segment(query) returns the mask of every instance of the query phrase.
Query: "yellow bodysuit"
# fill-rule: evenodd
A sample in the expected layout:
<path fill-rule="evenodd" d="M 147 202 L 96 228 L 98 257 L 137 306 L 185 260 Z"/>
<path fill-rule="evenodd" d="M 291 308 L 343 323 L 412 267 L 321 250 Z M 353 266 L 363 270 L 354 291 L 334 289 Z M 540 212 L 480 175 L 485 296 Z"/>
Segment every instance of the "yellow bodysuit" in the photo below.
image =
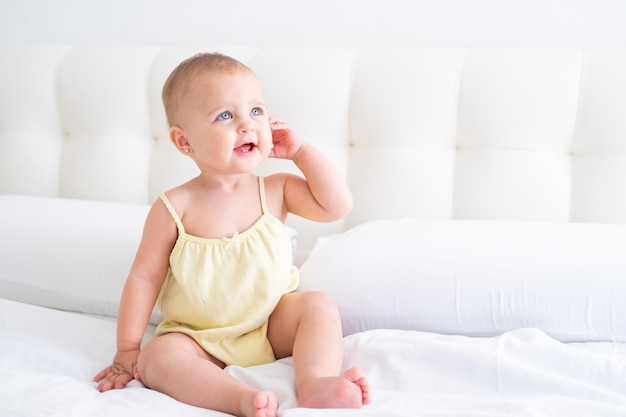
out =
<path fill-rule="evenodd" d="M 229 238 L 215 239 L 197 237 L 187 234 L 178 215 L 165 195 L 160 196 L 176 223 L 179 235 L 170 257 L 170 267 L 159 296 L 158 305 L 163 318 L 156 331 L 157 336 L 173 332 L 183 333 L 191 337 L 208 353 L 228 365 L 250 366 L 272 362 L 276 359 L 267 337 L 268 319 L 282 296 L 295 290 L 299 283 L 298 269 L 293 265 L 290 240 L 286 226 L 267 210 L 263 178 L 259 176 L 259 190 L 262 215 L 250 228 Z"/>

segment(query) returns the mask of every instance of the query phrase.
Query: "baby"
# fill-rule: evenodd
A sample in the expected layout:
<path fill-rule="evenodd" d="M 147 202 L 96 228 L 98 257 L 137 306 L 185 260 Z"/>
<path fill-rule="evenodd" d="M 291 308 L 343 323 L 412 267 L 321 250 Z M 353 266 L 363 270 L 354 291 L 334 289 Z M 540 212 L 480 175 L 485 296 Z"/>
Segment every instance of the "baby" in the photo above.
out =
<path fill-rule="evenodd" d="M 258 78 L 246 65 L 221 54 L 200 54 L 183 61 L 168 78 L 163 89 L 163 100 L 170 127 L 170 138 L 175 147 L 198 165 L 201 175 L 161 195 L 148 213 L 142 239 L 121 296 L 117 336 L 117 352 L 113 363 L 93 378 L 101 392 L 123 387 L 133 379 L 140 379 L 146 386 L 189 404 L 241 416 L 277 416 L 278 403 L 275 394 L 246 385 L 222 370 L 226 365 L 253 366 L 293 355 L 298 405 L 311 408 L 358 408 L 370 402 L 369 384 L 357 366 L 342 372 L 343 346 L 341 323 L 336 303 L 321 292 L 295 292 L 299 282 L 298 270 L 292 265 L 290 240 L 284 223 L 289 212 L 319 222 L 335 221 L 345 216 L 352 208 L 352 196 L 340 173 L 319 151 L 301 139 L 297 132 L 279 118 L 268 117 Z M 252 173 L 267 157 L 291 159 L 305 177 L 281 173 L 262 178 Z M 154 337 L 142 350 L 140 344 L 156 302 L 163 317 Z"/>

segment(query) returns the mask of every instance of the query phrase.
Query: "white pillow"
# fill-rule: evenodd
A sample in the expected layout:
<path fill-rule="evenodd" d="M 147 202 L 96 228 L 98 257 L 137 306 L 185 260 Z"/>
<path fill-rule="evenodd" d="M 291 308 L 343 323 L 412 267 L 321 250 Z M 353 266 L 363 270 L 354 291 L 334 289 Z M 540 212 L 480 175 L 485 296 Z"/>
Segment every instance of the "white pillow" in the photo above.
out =
<path fill-rule="evenodd" d="M 344 233 L 320 239 L 301 269 L 301 290 L 321 290 L 334 297 L 340 307 L 345 335 L 377 328 L 408 329 L 474 336 L 490 336 L 521 327 L 537 327 L 562 341 L 626 341 L 626 225 L 575 224 L 487 221 L 436 221 L 404 219 L 374 221 L 356 227 Z"/>
<path fill-rule="evenodd" d="M 8 299 L 62 310 L 116 317 L 123 287 L 140 241 L 146 216 L 150 207 L 147 205 L 25 196 L 0 195 L 0 297 Z M 290 228 L 292 246 L 294 252 L 298 234 Z M 157 324 L 160 320 L 156 312 L 151 316 L 151 324 Z"/>
<path fill-rule="evenodd" d="M 116 317 L 123 286 L 138 247 L 149 206 L 145 205 L 25 196 L 4 196 L 0 197 L 0 219 L 2 234 L 0 238 L 0 297 L 57 309 Z"/>

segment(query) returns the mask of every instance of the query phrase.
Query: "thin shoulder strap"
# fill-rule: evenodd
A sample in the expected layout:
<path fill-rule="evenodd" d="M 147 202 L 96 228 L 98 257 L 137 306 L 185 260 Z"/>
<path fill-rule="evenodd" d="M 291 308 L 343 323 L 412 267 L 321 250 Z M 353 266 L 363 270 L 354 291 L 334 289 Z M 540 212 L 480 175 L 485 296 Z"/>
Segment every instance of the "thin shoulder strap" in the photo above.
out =
<path fill-rule="evenodd" d="M 268 213 L 266 201 L 265 190 L 264 183 L 264 179 L 263 175 L 258 177 L 259 183 L 259 191 L 262 209 L 263 214 L 267 214 Z"/>
<path fill-rule="evenodd" d="M 174 220 L 177 226 L 180 235 L 185 233 L 184 227 L 181 220 L 168 199 L 165 194 L 165 193 L 160 194 L 160 198 L 168 210 L 170 214 Z"/>

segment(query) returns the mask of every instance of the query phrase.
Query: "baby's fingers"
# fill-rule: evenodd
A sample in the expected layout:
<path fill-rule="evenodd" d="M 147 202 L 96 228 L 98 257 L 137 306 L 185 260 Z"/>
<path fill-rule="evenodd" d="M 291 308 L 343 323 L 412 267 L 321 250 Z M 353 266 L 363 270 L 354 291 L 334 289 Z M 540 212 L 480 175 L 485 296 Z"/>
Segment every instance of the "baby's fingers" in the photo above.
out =
<path fill-rule="evenodd" d="M 270 121 L 270 128 L 272 132 L 285 130 L 289 130 L 290 128 L 288 124 L 286 123 L 281 119 L 276 118 Z"/>
<path fill-rule="evenodd" d="M 95 382 L 99 382 L 107 376 L 112 371 L 112 367 L 110 366 L 101 371 L 94 377 L 92 381 Z"/>
<path fill-rule="evenodd" d="M 107 376 L 101 379 L 97 387 L 98 391 L 103 392 L 108 391 L 112 389 L 120 389 L 125 387 L 130 381 L 134 379 L 129 373 L 121 374 L 113 372 L 110 372 Z"/>
<path fill-rule="evenodd" d="M 274 116 L 270 116 L 268 120 L 269 120 L 270 125 L 276 125 L 274 124 L 284 123 L 284 122 L 280 117 Z"/>
<path fill-rule="evenodd" d="M 114 382 L 113 387 L 116 389 L 120 389 L 125 387 L 128 383 L 134 379 L 133 375 L 128 374 L 124 374 L 122 375 L 117 375 Z"/>

